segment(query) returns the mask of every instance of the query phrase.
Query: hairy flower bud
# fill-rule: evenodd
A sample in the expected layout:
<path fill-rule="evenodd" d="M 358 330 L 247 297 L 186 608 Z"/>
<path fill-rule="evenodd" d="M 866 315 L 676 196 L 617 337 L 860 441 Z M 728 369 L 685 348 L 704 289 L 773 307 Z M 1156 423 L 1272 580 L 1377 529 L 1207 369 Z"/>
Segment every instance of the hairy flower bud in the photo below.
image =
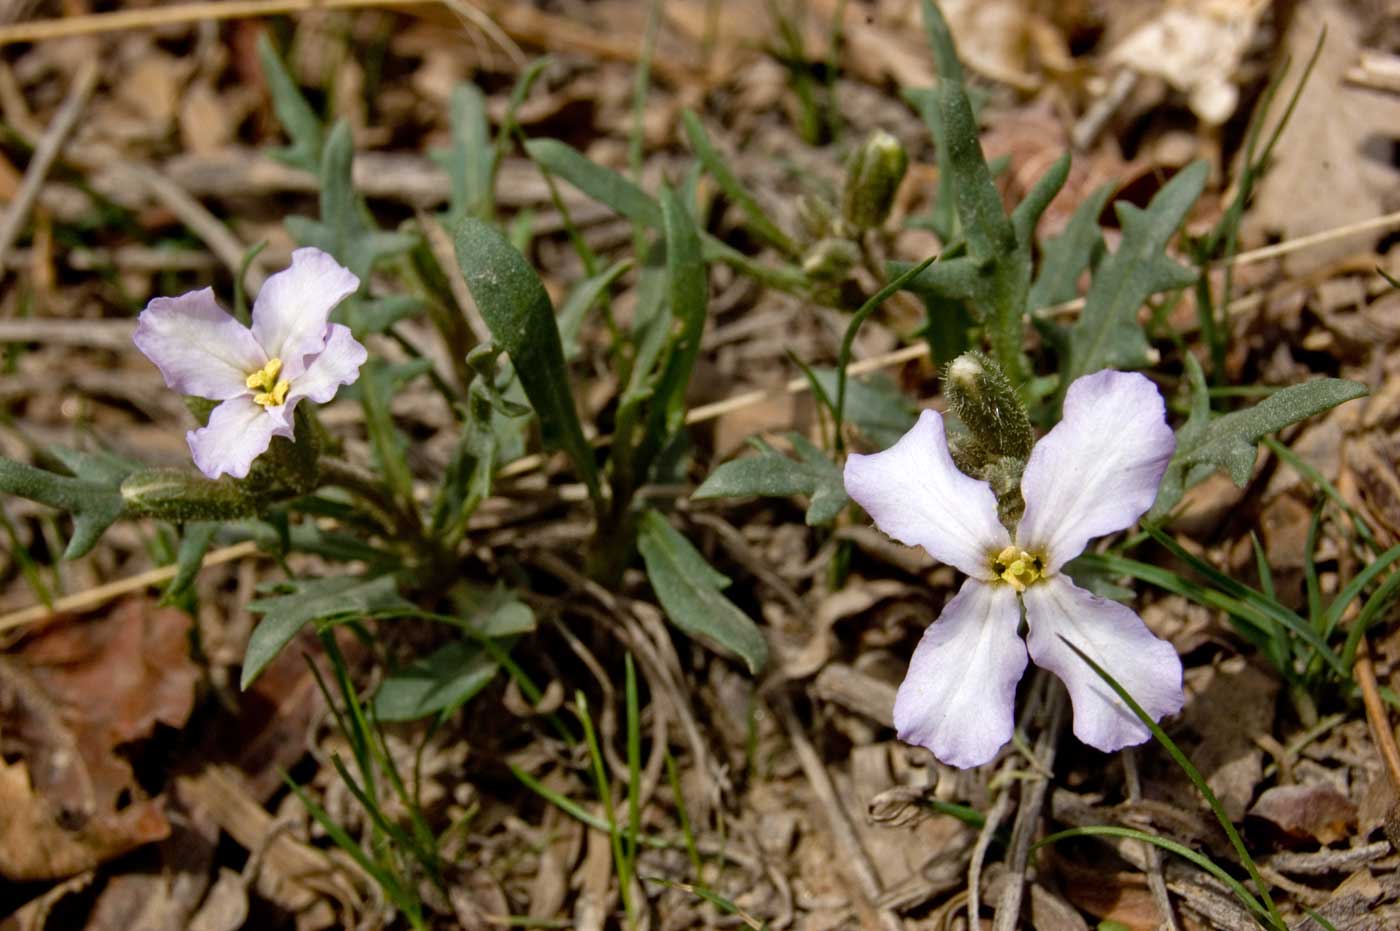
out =
<path fill-rule="evenodd" d="M 907 169 L 908 159 L 904 148 L 893 135 L 878 129 L 852 155 L 848 163 L 842 202 L 842 212 L 844 220 L 857 229 L 862 230 L 880 226 L 888 216 L 897 189 Z"/>
<path fill-rule="evenodd" d="M 860 259 L 859 247 L 848 239 L 831 237 L 820 240 L 804 255 L 802 262 L 802 270 L 811 279 L 826 282 L 841 281 Z"/>
<path fill-rule="evenodd" d="M 1009 458 L 1023 462 L 1029 455 L 1035 440 L 1028 415 L 1013 385 L 995 362 L 983 353 L 972 351 L 963 354 L 950 363 L 944 373 L 945 383 L 944 387 L 951 409 L 963 423 L 989 458 Z"/>

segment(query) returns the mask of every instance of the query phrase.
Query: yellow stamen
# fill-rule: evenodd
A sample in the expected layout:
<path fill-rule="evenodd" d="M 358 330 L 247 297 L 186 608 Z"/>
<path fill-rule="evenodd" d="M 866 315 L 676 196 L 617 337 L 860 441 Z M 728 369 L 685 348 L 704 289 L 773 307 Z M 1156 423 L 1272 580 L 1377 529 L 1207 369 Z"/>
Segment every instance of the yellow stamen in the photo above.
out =
<path fill-rule="evenodd" d="M 272 357 L 263 368 L 248 375 L 245 383 L 248 388 L 253 389 L 261 388 L 268 391 L 272 390 L 277 381 L 277 377 L 282 369 L 282 361 L 277 357 Z"/>
<path fill-rule="evenodd" d="M 993 570 L 999 578 L 1007 583 L 1017 592 L 1024 592 L 1029 585 L 1040 579 L 1043 573 L 1043 559 L 1012 545 L 1003 549 L 993 560 Z"/>
<path fill-rule="evenodd" d="M 265 407 L 279 406 L 284 404 L 291 384 L 285 379 L 279 381 L 277 377 L 282 369 L 282 361 L 275 356 L 261 369 L 248 375 L 245 384 L 249 389 L 262 389 L 252 397 L 255 403 Z"/>

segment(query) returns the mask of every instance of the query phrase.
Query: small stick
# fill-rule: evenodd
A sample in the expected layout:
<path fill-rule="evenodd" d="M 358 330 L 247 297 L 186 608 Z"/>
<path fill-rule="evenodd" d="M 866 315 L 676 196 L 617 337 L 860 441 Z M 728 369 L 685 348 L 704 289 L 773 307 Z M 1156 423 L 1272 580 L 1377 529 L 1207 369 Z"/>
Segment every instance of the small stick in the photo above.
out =
<path fill-rule="evenodd" d="M 1056 754 L 1056 748 L 1063 724 L 1064 692 L 1058 682 L 1047 676 L 1046 697 L 1043 705 L 1046 722 L 1038 738 L 1035 750 L 1035 776 L 1022 784 L 1021 797 L 1013 828 L 1011 850 L 1007 862 L 1009 880 L 998 903 L 993 925 L 994 931 L 1014 931 L 1019 925 L 1024 886 L 1029 858 L 1029 848 L 1042 812 Z"/>
<path fill-rule="evenodd" d="M 1362 637 L 1359 644 L 1353 670 L 1361 692 L 1370 729 L 1384 761 L 1393 791 L 1400 795 L 1400 749 L 1397 745 L 1391 725 L 1380 694 L 1367 639 Z"/>
<path fill-rule="evenodd" d="M 861 843 L 853 825 L 825 766 L 805 734 L 785 695 L 775 694 L 775 702 L 801 766 L 821 806 L 827 813 L 830 827 L 850 872 L 854 874 L 863 896 L 877 912 L 882 928 L 898 931 L 903 928 L 903 923 L 892 909 L 875 906 L 883 894 L 875 867 Z"/>
<path fill-rule="evenodd" d="M 68 94 L 37 146 L 29 164 L 19 191 L 0 221 L 0 277 L 3 277 L 6 257 L 25 223 L 52 166 L 74 127 L 96 85 L 99 69 L 97 59 L 88 59 L 81 67 L 73 81 Z"/>
<path fill-rule="evenodd" d="M 213 253 L 226 265 L 236 278 L 240 272 L 248 249 L 212 212 L 172 180 L 147 166 L 133 162 L 122 162 L 117 169 L 133 179 L 172 213 L 210 248 Z M 248 266 L 246 283 L 250 292 L 257 294 L 266 278 L 257 257 Z"/>
<path fill-rule="evenodd" d="M 167 565 L 54 600 L 52 607 L 38 605 L 0 616 L 0 632 L 44 619 L 61 612 L 82 612 L 96 607 L 111 599 L 169 581 L 178 573 L 178 565 Z M 208 567 L 238 560 L 259 552 L 255 541 L 245 541 L 207 553 L 200 566 Z"/>
<path fill-rule="evenodd" d="M 1143 850 L 1149 887 L 1153 895 L 1162 918 L 1162 927 L 1169 931 L 1181 931 L 1170 898 L 1169 892 L 1162 869 L 1160 851 L 1155 845 L 1143 842 L 1141 846 Z M 1125 748 L 1122 757 L 1129 800 L 1136 801 L 1141 798 L 1141 782 L 1137 765 L 1135 748 Z"/>

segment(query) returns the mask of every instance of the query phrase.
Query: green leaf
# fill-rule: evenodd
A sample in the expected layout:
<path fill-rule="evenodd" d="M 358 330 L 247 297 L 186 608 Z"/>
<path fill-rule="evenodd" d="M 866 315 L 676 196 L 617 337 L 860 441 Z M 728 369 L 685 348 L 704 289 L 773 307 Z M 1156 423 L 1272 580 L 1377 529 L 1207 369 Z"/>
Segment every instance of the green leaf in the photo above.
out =
<path fill-rule="evenodd" d="M 1097 220 L 1114 189 L 1114 182 L 1108 182 L 1101 186 L 1078 207 L 1062 232 L 1046 241 L 1042 247 L 1040 267 L 1030 292 L 1027 305 L 1032 312 L 1070 300 L 1077 296 L 1079 279 L 1084 270 L 1093 266 L 1103 254 L 1105 246 Z"/>
<path fill-rule="evenodd" d="M 497 656 L 508 652 L 509 642 L 487 650 L 479 638 L 510 638 L 534 629 L 536 620 L 529 607 L 507 591 L 497 590 L 487 594 L 466 626 L 478 641 L 462 640 L 453 642 L 389 675 L 377 691 L 374 700 L 375 715 L 383 721 L 408 721 L 439 712 L 451 713 L 464 704 L 489 683 L 500 667 Z"/>
<path fill-rule="evenodd" d="M 342 120 L 336 124 L 325 142 L 319 168 L 320 187 L 320 220 L 297 216 L 286 217 L 285 224 L 299 244 L 317 247 L 329 253 L 360 279 L 362 294 L 375 264 L 381 259 L 410 250 L 419 241 L 414 235 L 382 232 L 374 226 L 353 187 L 352 178 L 353 142 L 348 122 Z M 365 308 L 362 298 L 352 297 L 342 312 L 357 335 L 374 331 L 373 326 L 383 328 L 411 307 L 401 301 L 384 308 Z"/>
<path fill-rule="evenodd" d="M 258 37 L 257 54 L 272 97 L 274 111 L 292 143 L 289 147 L 270 150 L 269 154 L 288 165 L 316 174 L 320 170 L 324 132 L 322 122 L 305 98 L 273 46 L 267 32 L 263 31 Z"/>
<path fill-rule="evenodd" d="M 526 149 L 531 158 L 552 174 L 562 178 L 592 198 L 610 207 L 626 218 L 654 229 L 662 228 L 662 216 L 659 204 L 639 187 L 618 173 L 591 161 L 581 153 L 559 140 L 542 138 L 527 140 Z"/>
<path fill-rule="evenodd" d="M 913 426 L 918 416 L 917 409 L 889 376 L 882 373 L 876 373 L 863 377 L 848 380 L 844 418 L 855 425 L 876 447 L 883 448 L 893 445 Z M 839 388 L 839 374 L 833 368 L 816 368 L 811 374 L 828 397 L 834 397 Z"/>
<path fill-rule="evenodd" d="M 719 465 L 691 496 L 696 499 L 750 496 L 785 497 L 800 494 L 811 498 L 804 521 L 810 526 L 829 524 L 848 503 L 841 470 L 820 450 L 799 434 L 793 433 L 789 437 L 800 457 L 797 461 L 756 440 L 760 455 L 730 461 Z"/>
<path fill-rule="evenodd" d="M 710 141 L 698 117 L 690 109 L 682 111 L 682 118 L 687 135 L 698 158 L 718 185 L 743 213 L 750 228 L 759 236 L 789 256 L 797 256 L 798 250 L 794 242 L 770 219 L 768 214 L 745 187 Z"/>
<path fill-rule="evenodd" d="M 649 467 L 651 459 L 668 438 L 683 426 L 685 411 L 685 395 L 699 352 L 708 306 L 708 280 L 701 252 L 701 242 L 694 220 L 674 192 L 663 186 L 662 203 L 666 248 L 666 263 L 671 324 L 666 332 L 673 333 L 656 383 L 639 461 L 643 470 Z"/>
<path fill-rule="evenodd" d="M 161 605 L 174 604 L 190 590 L 202 566 L 203 560 L 220 526 L 217 522 L 196 521 L 183 525 L 179 548 L 176 558 L 177 572 L 161 596 Z"/>
<path fill-rule="evenodd" d="M 493 227 L 470 216 L 459 226 L 456 241 L 457 257 L 466 282 L 496 342 L 506 350 L 538 418 L 546 444 L 565 450 L 596 502 L 602 498 L 594 452 L 584 436 L 576 410 L 553 307 L 541 281 L 526 260 Z"/>
<path fill-rule="evenodd" d="M 1369 393 L 1363 384 L 1343 379 L 1323 378 L 1283 388 L 1253 406 L 1210 419 L 1208 389 L 1199 363 L 1188 353 L 1185 358 L 1192 394 L 1191 413 L 1176 434 L 1176 449 L 1148 518 L 1159 521 L 1179 502 L 1186 489 L 1198 483 L 1217 470 L 1227 472 L 1236 484 L 1243 487 L 1252 473 L 1258 444 L 1266 435 Z"/>
<path fill-rule="evenodd" d="M 257 599 L 247 604 L 248 610 L 264 616 L 252 633 L 245 654 L 240 687 L 245 690 L 306 623 L 357 616 L 388 616 L 400 612 L 412 612 L 413 605 L 399 596 L 395 579 L 388 574 L 366 579 L 360 576 L 339 576 L 288 582 L 278 586 L 284 593 Z"/>
<path fill-rule="evenodd" d="M 462 83 L 453 88 L 450 101 L 451 146 L 433 150 L 429 156 L 448 173 L 451 189 L 449 207 L 442 219 L 446 225 L 453 226 L 468 214 L 487 221 L 494 216 L 494 184 L 496 151 L 491 142 L 484 96 L 474 84 Z"/>
<path fill-rule="evenodd" d="M 757 674 L 767 662 L 767 644 L 758 626 L 721 593 L 722 586 L 728 584 L 728 579 L 709 565 L 698 551 L 655 510 L 647 510 L 641 517 L 638 544 L 652 586 L 671 621 L 685 633 L 742 659 L 751 674 Z"/>
<path fill-rule="evenodd" d="M 621 259 L 603 271 L 579 282 L 569 293 L 558 313 L 558 324 L 566 360 L 573 361 L 580 353 L 578 338 L 585 315 L 608 291 L 620 276 L 632 268 L 634 264 L 631 259 Z"/>
<path fill-rule="evenodd" d="M 465 640 L 449 644 L 393 673 L 384 680 L 374 697 L 375 715 L 382 721 L 396 722 L 413 720 L 463 705 L 489 683 L 499 669 L 497 663 L 478 645 Z"/>
<path fill-rule="evenodd" d="M 390 491 L 400 503 L 407 507 L 414 507 L 413 478 L 407 462 L 408 440 L 397 427 L 389 404 L 401 386 L 431 368 L 430 360 L 420 359 L 392 366 L 381 359 L 371 359 L 362 367 L 354 394 L 358 395 L 364 412 L 366 429 L 379 471 Z"/>
<path fill-rule="evenodd" d="M 1165 255 L 1165 248 L 1200 195 L 1208 175 L 1208 165 L 1203 159 L 1181 170 L 1154 197 L 1145 211 L 1123 201 L 1115 205 L 1123 233 L 1119 248 L 1099 264 L 1087 295 L 1085 308 L 1069 334 L 1069 360 L 1063 371 L 1062 390 L 1079 377 L 1107 368 L 1130 369 L 1143 368 L 1148 362 L 1148 343 L 1137 314 L 1149 296 L 1161 291 L 1184 287 L 1196 281 L 1196 272 L 1177 264 Z"/>
<path fill-rule="evenodd" d="M 106 480 L 98 481 L 61 475 L 8 459 L 0 456 L 0 491 L 20 496 L 71 514 L 76 525 L 64 554 L 65 559 L 76 559 L 90 551 L 105 530 L 125 513 L 126 504 L 118 485 Z"/>

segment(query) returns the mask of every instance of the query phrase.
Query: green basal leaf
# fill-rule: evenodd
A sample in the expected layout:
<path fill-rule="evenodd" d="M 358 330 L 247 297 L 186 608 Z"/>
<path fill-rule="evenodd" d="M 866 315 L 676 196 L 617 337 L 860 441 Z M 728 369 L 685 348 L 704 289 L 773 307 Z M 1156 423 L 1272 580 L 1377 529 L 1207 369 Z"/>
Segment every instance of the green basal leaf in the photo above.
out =
<path fill-rule="evenodd" d="M 176 556 L 176 573 L 161 596 L 160 604 L 165 605 L 174 604 L 191 590 L 201 568 L 205 556 L 220 526 L 217 522 L 194 521 L 183 525 L 178 552 Z"/>
<path fill-rule="evenodd" d="M 1181 170 L 1153 198 L 1146 211 L 1123 201 L 1115 205 L 1123 233 L 1119 248 L 1100 262 L 1092 281 L 1083 311 L 1069 333 L 1069 359 L 1063 369 L 1062 390 L 1079 377 L 1107 368 L 1138 369 L 1148 365 L 1148 343 L 1137 313 L 1152 294 L 1191 285 L 1198 274 L 1166 257 L 1165 248 L 1200 195 L 1210 168 L 1203 159 Z"/>
<path fill-rule="evenodd" d="M 742 212 L 752 231 L 790 257 L 798 255 L 797 245 L 769 218 L 767 213 L 729 167 L 722 155 L 715 149 L 698 117 L 688 109 L 681 114 L 687 135 L 698 159 L 717 184 Z"/>
<path fill-rule="evenodd" d="M 20 496 L 71 514 L 75 522 L 74 530 L 64 554 L 65 559 L 76 559 L 89 552 L 106 529 L 126 512 L 126 503 L 117 484 L 109 480 L 97 481 L 61 475 L 8 459 L 0 456 L 0 491 Z"/>
<path fill-rule="evenodd" d="M 500 651 L 508 652 L 511 638 L 535 629 L 535 618 L 529 607 L 507 592 L 491 592 L 469 623 L 475 636 L 504 639 L 493 652 L 474 640 L 455 641 L 389 675 L 376 692 L 373 706 L 377 717 L 384 721 L 408 721 L 440 712 L 449 714 L 464 704 L 489 683 L 500 668 L 495 656 Z"/>
<path fill-rule="evenodd" d="M 398 612 L 412 612 L 413 605 L 399 596 L 394 576 L 381 575 L 371 578 L 356 576 L 342 576 L 286 582 L 276 586 L 280 593 L 248 602 L 247 610 L 264 616 L 252 632 L 244 659 L 240 688 L 246 689 L 306 623 L 360 616 L 391 616 Z"/>
<path fill-rule="evenodd" d="M 354 394 L 358 396 L 364 412 L 366 429 L 379 473 L 396 499 L 406 506 L 413 507 L 413 478 L 407 462 L 408 440 L 398 428 L 390 408 L 391 400 L 401 386 L 422 374 L 432 366 L 429 360 L 419 359 L 404 363 L 391 365 L 380 359 L 371 359 L 362 366 Z"/>
<path fill-rule="evenodd" d="M 795 461 L 760 441 L 753 441 L 760 454 L 720 464 L 691 496 L 698 499 L 750 496 L 787 497 L 798 494 L 808 496 L 810 500 L 805 519 L 808 526 L 828 525 L 848 503 L 841 470 L 820 450 L 799 434 L 788 435 L 801 459 Z"/>
<path fill-rule="evenodd" d="M 685 395 L 698 354 L 707 313 L 709 289 L 699 233 L 693 218 L 673 191 L 663 187 L 661 194 L 666 248 L 666 264 L 671 322 L 667 329 L 671 337 L 655 388 L 640 459 L 644 468 L 670 435 L 682 428 L 685 412 Z"/>
<path fill-rule="evenodd" d="M 497 231 L 484 222 L 467 217 L 458 228 L 455 251 L 466 282 L 496 342 L 506 350 L 540 422 L 546 444 L 562 449 L 570 458 L 595 501 L 601 500 L 601 488 L 592 446 L 586 441 L 576 410 L 553 307 L 541 281 L 526 260 Z"/>
<path fill-rule="evenodd" d="M 462 706 L 486 686 L 497 673 L 499 666 L 483 648 L 469 641 L 455 641 L 392 673 L 383 681 L 374 697 L 373 706 L 376 718 L 387 723 L 413 720 Z"/>
<path fill-rule="evenodd" d="M 1179 502 L 1186 489 L 1198 483 L 1217 470 L 1227 472 L 1236 484 L 1243 487 L 1252 473 L 1258 444 L 1266 435 L 1369 393 L 1361 383 L 1341 379 L 1325 378 L 1283 388 L 1251 407 L 1210 419 L 1208 390 L 1203 373 L 1194 356 L 1187 354 L 1185 358 L 1191 390 L 1191 409 L 1188 419 L 1176 433 L 1177 446 L 1148 518 L 1159 521 Z"/>
<path fill-rule="evenodd" d="M 491 141 L 484 96 L 474 84 L 462 83 L 453 88 L 450 103 L 451 146 L 430 152 L 430 157 L 447 172 L 451 186 L 449 206 L 442 220 L 447 226 L 453 226 L 468 214 L 489 221 L 495 214 L 494 187 L 496 151 Z"/>
<path fill-rule="evenodd" d="M 1071 300 L 1078 295 L 1078 282 L 1082 273 L 1096 264 L 1102 256 L 1105 248 L 1098 220 L 1108 199 L 1113 194 L 1114 184 L 1110 182 L 1101 186 L 1078 207 L 1063 231 L 1058 235 L 1047 240 L 1042 246 L 1040 266 L 1028 298 L 1030 312 Z"/>
<path fill-rule="evenodd" d="M 618 278 L 635 265 L 629 257 L 618 261 L 603 271 L 578 283 L 569 293 L 558 313 L 558 323 L 566 361 L 573 361 L 580 353 L 578 338 L 584 318 L 590 309 L 598 304 Z"/>
<path fill-rule="evenodd" d="M 767 662 L 767 644 L 759 627 L 720 592 L 729 580 L 711 567 L 699 552 L 655 510 L 647 510 L 641 517 L 638 544 L 651 583 L 669 618 L 683 632 L 743 661 L 751 674 L 757 674 Z"/>
<path fill-rule="evenodd" d="M 257 54 L 272 97 L 274 111 L 292 143 L 289 147 L 270 150 L 269 154 L 288 165 L 316 174 L 320 170 L 324 135 L 322 122 L 305 98 L 273 46 L 267 32 L 261 32 L 257 42 Z"/>
<path fill-rule="evenodd" d="M 661 206 L 638 186 L 618 173 L 591 161 L 581 153 L 559 140 L 543 138 L 530 140 L 525 144 L 529 156 L 549 172 L 565 180 L 594 199 L 608 206 L 632 221 L 654 229 L 662 228 Z"/>
<path fill-rule="evenodd" d="M 297 216 L 286 217 L 285 224 L 299 244 L 317 247 L 329 253 L 360 279 L 362 296 L 374 265 L 382 259 L 408 251 L 419 241 L 414 235 L 379 231 L 374 225 L 353 187 L 352 177 L 353 145 L 349 124 L 343 120 L 337 123 L 325 141 L 319 172 L 320 184 L 320 220 Z M 415 307 L 401 299 L 375 307 L 366 307 L 363 298 L 357 294 L 336 310 L 359 336 L 383 328 Z"/>

